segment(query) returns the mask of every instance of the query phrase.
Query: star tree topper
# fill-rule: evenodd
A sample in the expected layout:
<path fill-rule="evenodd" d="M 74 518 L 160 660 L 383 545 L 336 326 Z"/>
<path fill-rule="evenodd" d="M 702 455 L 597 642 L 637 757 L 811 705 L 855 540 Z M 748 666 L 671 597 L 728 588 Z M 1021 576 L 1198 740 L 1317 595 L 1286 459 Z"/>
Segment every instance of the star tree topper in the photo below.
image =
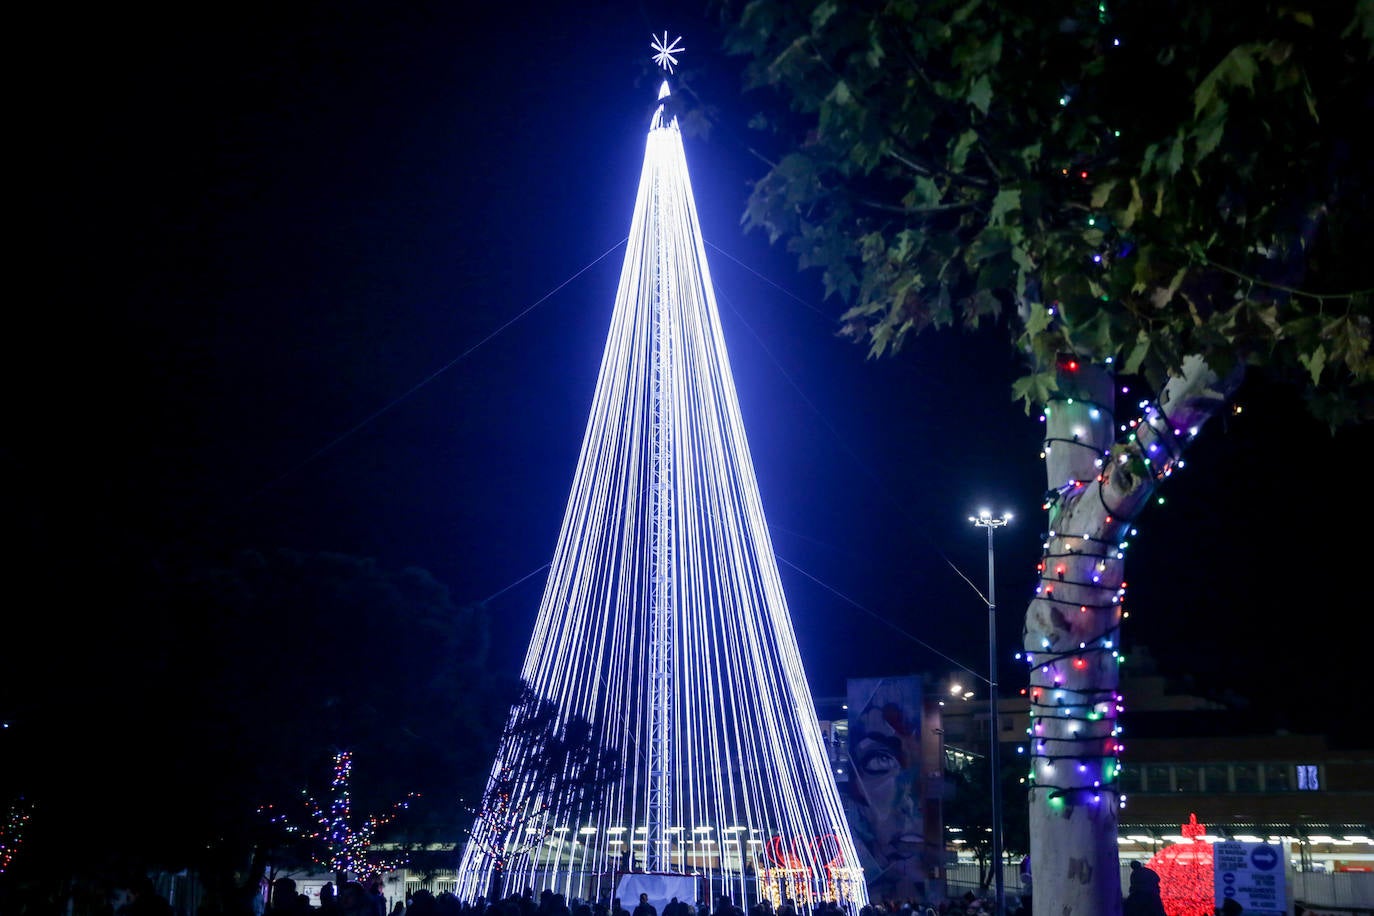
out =
<path fill-rule="evenodd" d="M 654 62 L 672 75 L 674 66 L 678 63 L 677 56 L 686 50 L 678 44 L 681 40 L 681 35 L 669 42 L 668 37 L 669 33 L 665 30 L 662 39 L 655 35 L 651 35 L 651 46 L 656 53 L 653 58 Z"/>

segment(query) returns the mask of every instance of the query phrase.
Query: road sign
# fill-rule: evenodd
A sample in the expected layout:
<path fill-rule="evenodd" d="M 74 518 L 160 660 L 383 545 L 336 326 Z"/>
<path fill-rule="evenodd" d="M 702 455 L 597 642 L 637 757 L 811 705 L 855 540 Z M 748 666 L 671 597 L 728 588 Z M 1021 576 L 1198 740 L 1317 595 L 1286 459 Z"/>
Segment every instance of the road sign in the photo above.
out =
<path fill-rule="evenodd" d="M 1274 844 L 1221 841 L 1212 845 L 1215 882 L 1216 909 L 1221 910 L 1226 900 L 1231 899 L 1242 906 L 1244 914 L 1287 913 L 1287 899 L 1285 881 L 1285 857 L 1281 846 Z"/>

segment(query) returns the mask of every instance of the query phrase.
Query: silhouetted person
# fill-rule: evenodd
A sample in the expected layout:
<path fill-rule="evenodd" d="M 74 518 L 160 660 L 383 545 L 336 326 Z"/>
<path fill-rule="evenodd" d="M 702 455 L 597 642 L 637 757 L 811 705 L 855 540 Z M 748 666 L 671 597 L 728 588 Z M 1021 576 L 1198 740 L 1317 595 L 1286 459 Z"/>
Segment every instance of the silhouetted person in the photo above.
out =
<path fill-rule="evenodd" d="M 657 909 L 649 902 L 647 893 L 641 893 L 639 896 L 639 902 L 633 911 L 632 916 L 658 916 Z"/>
<path fill-rule="evenodd" d="M 1160 890 L 1160 881 L 1158 873 L 1134 859 L 1130 864 L 1131 871 L 1127 896 L 1123 902 L 1123 916 L 1165 916 Z"/>
<path fill-rule="evenodd" d="M 437 902 L 431 891 L 421 889 L 416 891 L 406 912 L 406 916 L 437 916 Z"/>
<path fill-rule="evenodd" d="M 308 916 L 311 910 L 308 897 L 298 893 L 296 882 L 289 878 L 280 878 L 272 883 L 272 893 L 266 912 L 266 916 Z"/>
<path fill-rule="evenodd" d="M 167 899 L 158 894 L 151 879 L 144 875 L 135 879 L 129 886 L 130 898 L 117 912 L 117 916 L 172 916 L 173 911 Z"/>
<path fill-rule="evenodd" d="M 363 885 L 356 881 L 347 881 L 340 886 L 338 895 L 339 909 L 339 916 L 376 916 L 376 907 Z"/>
<path fill-rule="evenodd" d="M 381 880 L 374 878 L 365 887 L 368 898 L 372 902 L 374 916 L 388 916 L 387 906 Z"/>
<path fill-rule="evenodd" d="M 439 893 L 435 898 L 436 910 L 439 916 L 462 916 L 462 906 L 456 895 L 452 892 L 446 890 Z"/>

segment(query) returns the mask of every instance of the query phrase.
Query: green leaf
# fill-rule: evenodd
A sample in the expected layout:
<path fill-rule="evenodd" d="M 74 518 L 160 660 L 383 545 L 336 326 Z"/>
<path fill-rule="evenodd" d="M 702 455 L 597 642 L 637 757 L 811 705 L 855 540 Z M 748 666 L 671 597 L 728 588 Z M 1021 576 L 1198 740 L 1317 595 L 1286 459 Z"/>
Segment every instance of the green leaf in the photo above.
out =
<path fill-rule="evenodd" d="M 992 89 L 991 82 L 986 74 L 982 74 L 974 82 L 970 88 L 967 101 L 982 114 L 987 115 L 992 97 Z"/>
<path fill-rule="evenodd" d="M 1096 185 L 1093 189 L 1091 197 L 1091 206 L 1096 209 L 1100 209 L 1106 206 L 1112 192 L 1117 185 L 1117 181 L 1114 179 Z"/>
<path fill-rule="evenodd" d="M 965 310 L 965 326 L 970 329 L 976 329 L 979 325 L 980 319 L 984 317 L 990 317 L 994 319 L 1001 313 L 1002 303 L 990 289 L 979 289 L 967 303 Z"/>
<path fill-rule="evenodd" d="M 1358 373 L 1364 365 L 1370 348 L 1369 320 L 1347 315 L 1333 320 L 1322 328 L 1322 337 L 1331 342 L 1330 355 L 1333 360 L 1339 360 Z"/>
<path fill-rule="evenodd" d="M 1313 385 L 1319 384 L 1322 371 L 1326 361 L 1326 353 L 1324 348 L 1318 345 L 1312 354 L 1298 354 L 1298 360 L 1307 370 L 1311 378 Z"/>
<path fill-rule="evenodd" d="M 1138 335 L 1136 343 L 1121 369 L 1127 375 L 1134 375 L 1138 374 L 1143 363 L 1150 350 L 1151 344 L 1151 338 L 1142 330 Z"/>
<path fill-rule="evenodd" d="M 1165 172 L 1170 176 L 1176 176 L 1183 166 L 1185 147 L 1182 137 L 1175 137 L 1169 144 L 1165 167 Z"/>
<path fill-rule="evenodd" d="M 1130 229 L 1143 211 L 1143 200 L 1138 181 L 1133 177 L 1130 182 L 1131 188 L 1131 199 L 1125 211 L 1118 217 L 1118 221 L 1123 229 Z"/>
<path fill-rule="evenodd" d="M 1200 115 L 1204 109 L 1221 101 L 1223 88 L 1242 88 L 1253 93 L 1253 85 L 1259 69 L 1255 56 L 1257 50 L 1264 50 L 1255 45 L 1243 45 L 1235 48 L 1202 80 L 1194 94 L 1194 117 Z"/>
<path fill-rule="evenodd" d="M 994 198 L 989 221 L 990 225 L 1003 225 L 1006 217 L 1009 213 L 1019 211 L 1021 204 L 1021 193 L 1019 189 L 1001 189 Z"/>
<path fill-rule="evenodd" d="M 968 264 L 975 265 L 994 257 L 1006 254 L 1011 250 L 1011 242 L 1005 229 L 990 227 L 978 235 L 966 246 L 965 259 Z"/>
<path fill-rule="evenodd" d="M 1227 106 L 1222 102 L 1212 110 L 1208 115 L 1192 132 L 1196 148 L 1195 162 L 1199 162 L 1205 158 L 1217 148 L 1223 138 L 1226 122 Z"/>
<path fill-rule="evenodd" d="M 1050 327 L 1053 317 L 1053 313 L 1049 308 L 1038 304 L 1031 307 L 1025 322 L 1025 329 L 1027 334 L 1033 337 L 1040 334 Z"/>
<path fill-rule="evenodd" d="M 953 144 L 950 154 L 950 169 L 957 172 L 963 171 L 966 163 L 968 154 L 976 143 L 977 135 L 974 130 L 966 130 L 960 134 Z"/>
<path fill-rule="evenodd" d="M 835 14 L 838 10 L 838 4 L 829 0 L 819 4 L 812 12 L 811 17 L 811 22 L 813 29 L 819 31 Z"/>
<path fill-rule="evenodd" d="M 942 193 L 938 184 L 931 178 L 927 176 L 918 176 L 912 183 L 911 189 L 904 199 L 905 206 L 916 209 L 932 206 L 940 203 L 942 199 Z"/>
<path fill-rule="evenodd" d="M 1023 402 L 1027 413 L 1035 406 L 1041 406 L 1048 402 L 1051 395 L 1057 388 L 1056 371 L 1047 371 L 1024 376 L 1015 380 L 1012 386 L 1013 400 L 1019 400 Z"/>

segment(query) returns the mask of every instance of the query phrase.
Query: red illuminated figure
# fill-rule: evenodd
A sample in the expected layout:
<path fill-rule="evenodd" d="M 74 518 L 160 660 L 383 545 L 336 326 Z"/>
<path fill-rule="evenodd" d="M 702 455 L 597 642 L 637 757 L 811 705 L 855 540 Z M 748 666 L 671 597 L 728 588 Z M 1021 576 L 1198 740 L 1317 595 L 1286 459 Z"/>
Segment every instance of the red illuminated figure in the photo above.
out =
<path fill-rule="evenodd" d="M 1181 832 L 1190 842 L 1170 846 L 1155 854 L 1147 864 L 1160 875 L 1160 892 L 1167 916 L 1213 916 L 1215 909 L 1213 854 L 1211 846 L 1203 840 L 1205 825 L 1199 823 L 1196 814 L 1191 814 L 1189 823 L 1181 826 Z"/>

